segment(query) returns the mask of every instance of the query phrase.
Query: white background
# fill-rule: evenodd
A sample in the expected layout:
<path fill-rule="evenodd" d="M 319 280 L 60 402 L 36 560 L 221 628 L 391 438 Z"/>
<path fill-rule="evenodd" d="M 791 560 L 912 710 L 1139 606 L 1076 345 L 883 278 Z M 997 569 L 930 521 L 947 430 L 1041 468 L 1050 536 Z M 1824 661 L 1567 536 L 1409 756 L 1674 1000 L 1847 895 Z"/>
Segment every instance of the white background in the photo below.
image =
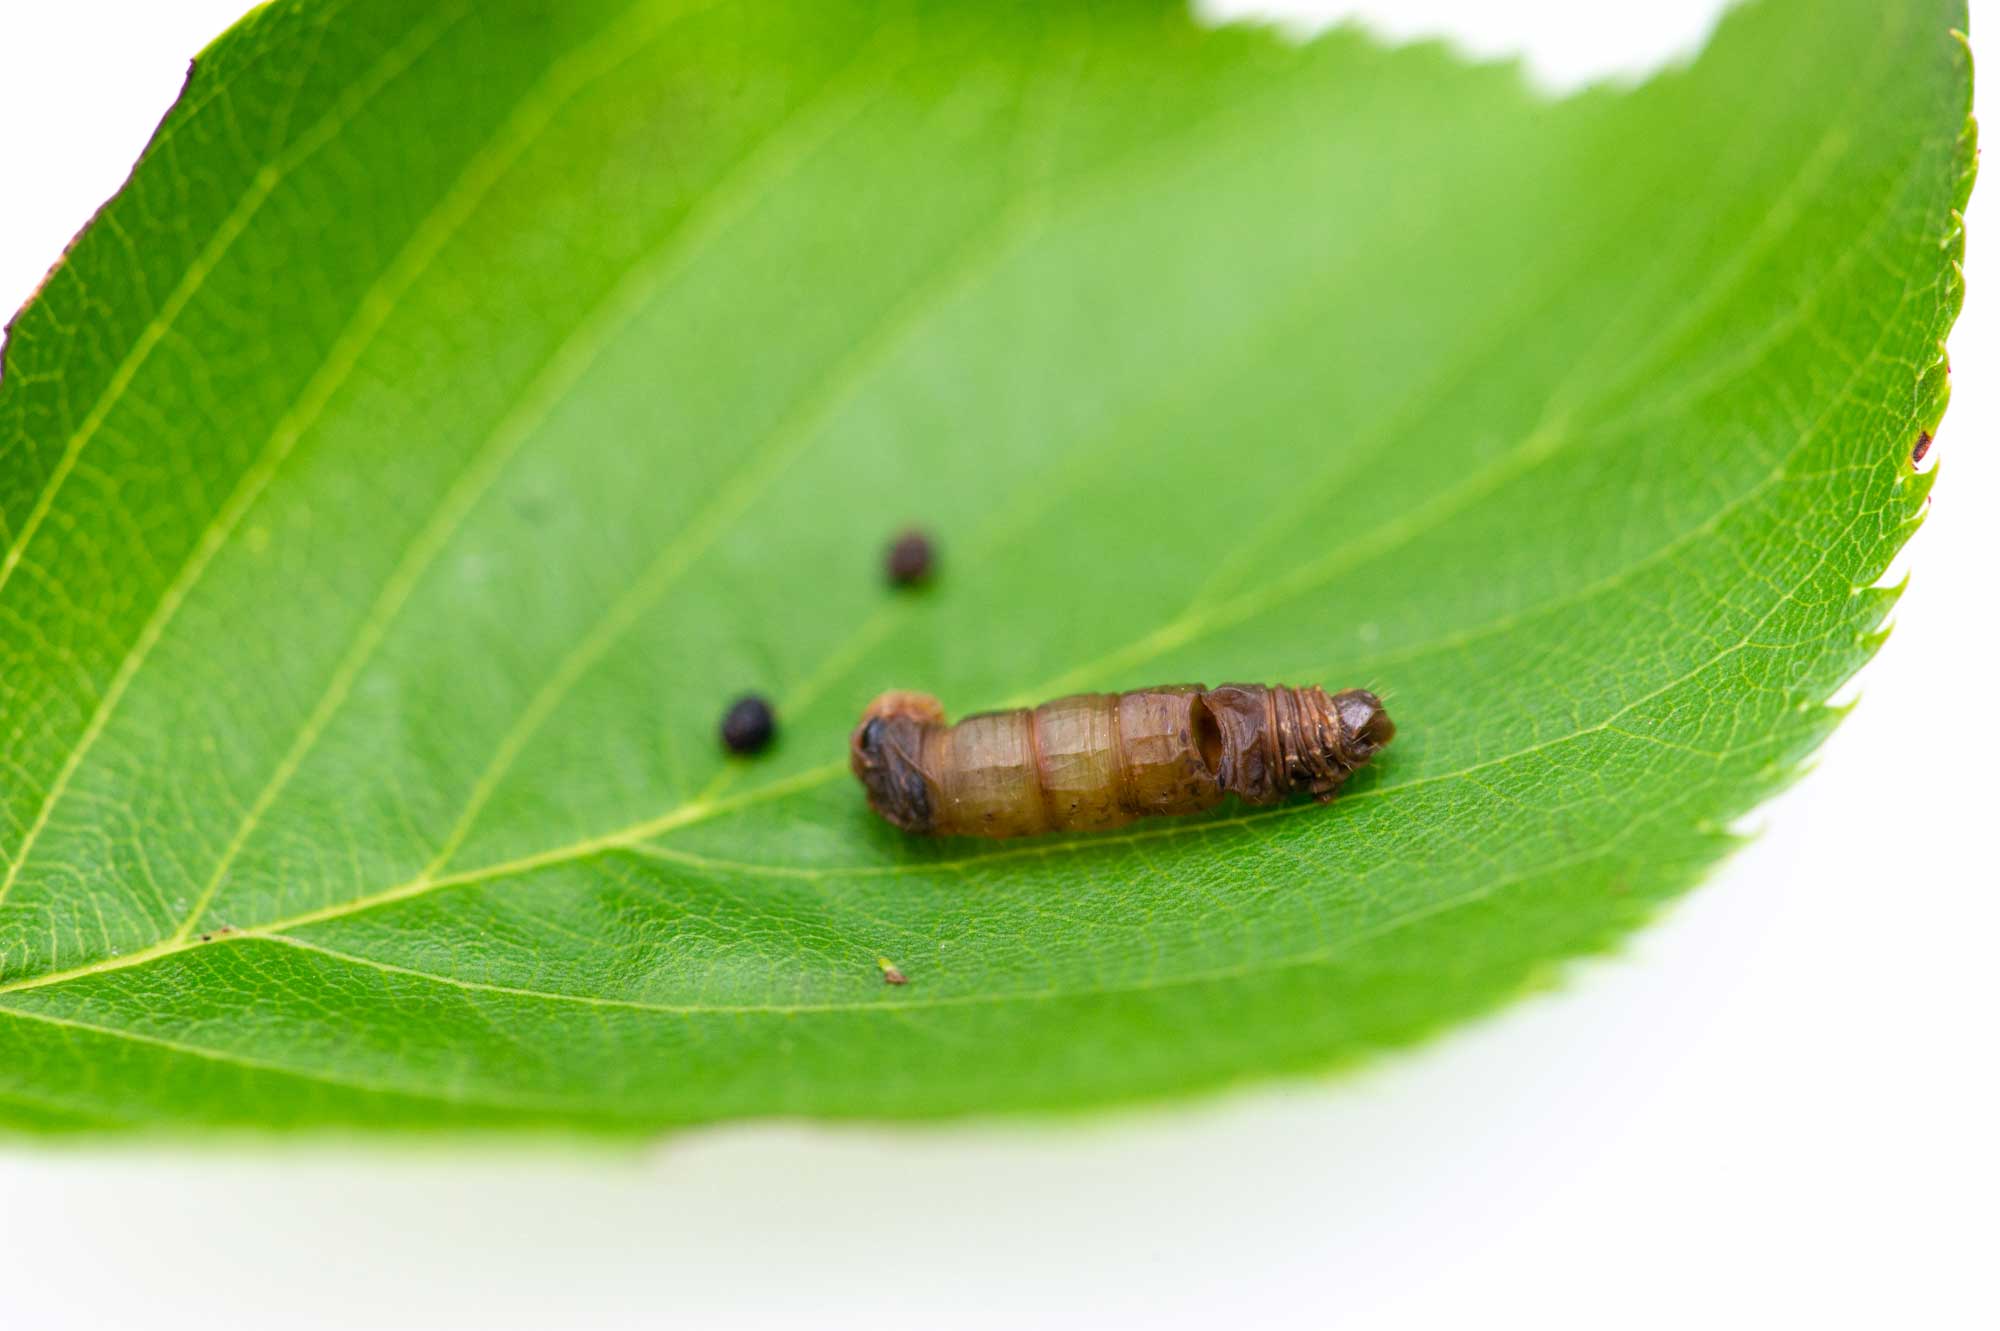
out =
<path fill-rule="evenodd" d="M 0 1329 L 98 1325 L 518 1327 L 806 1324 L 825 1327 L 1118 1325 L 1603 1326 L 2000 1327 L 2000 1102 L 1994 1075 L 2000 1002 L 1994 617 L 2000 376 L 1986 213 L 1972 211 L 1971 300 L 1952 340 L 1957 396 L 1934 453 L 1944 468 L 1931 519 L 1896 566 L 1915 573 L 1891 642 L 1859 682 L 1864 700 L 1803 784 L 1755 816 L 1761 839 L 1619 957 L 1574 968 L 1564 989 L 1339 1082 L 1290 1085 L 1080 1124 L 883 1131 L 786 1126 L 699 1132 L 634 1156 L 318 1148 L 306 1153 L 0 1144 Z M 244 0 L 0 0 L 0 308 L 11 310 L 124 173 L 179 86 L 187 57 L 231 22 Z M 1367 11 L 1395 35 L 1447 31 L 1481 54 L 1524 49 L 1550 86 L 1651 66 L 1698 43 L 1720 5 L 1296 0 L 1259 7 L 1293 14 Z"/>

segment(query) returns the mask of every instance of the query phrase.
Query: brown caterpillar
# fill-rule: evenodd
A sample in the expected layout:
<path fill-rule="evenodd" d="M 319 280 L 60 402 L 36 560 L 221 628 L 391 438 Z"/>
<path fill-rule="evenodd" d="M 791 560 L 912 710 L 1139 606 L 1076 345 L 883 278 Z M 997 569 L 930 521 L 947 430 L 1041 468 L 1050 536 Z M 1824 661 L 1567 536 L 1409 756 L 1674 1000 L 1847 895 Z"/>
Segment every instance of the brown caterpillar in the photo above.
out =
<path fill-rule="evenodd" d="M 1390 741 L 1396 732 L 1378 696 L 1358 688 L 1329 696 L 1322 689 L 1239 684 L 1210 689 L 1193 684 L 1060 698 L 1035 708 L 976 714 L 949 726 L 935 697 L 900 690 L 883 693 L 868 706 L 850 739 L 850 760 L 876 813 L 912 834 L 1005 837 L 1117 827 L 1142 817 L 1188 814 L 1212 808 L 1231 793 L 1249 805 L 1270 805 L 1302 791 L 1328 801 L 1346 778 Z"/>

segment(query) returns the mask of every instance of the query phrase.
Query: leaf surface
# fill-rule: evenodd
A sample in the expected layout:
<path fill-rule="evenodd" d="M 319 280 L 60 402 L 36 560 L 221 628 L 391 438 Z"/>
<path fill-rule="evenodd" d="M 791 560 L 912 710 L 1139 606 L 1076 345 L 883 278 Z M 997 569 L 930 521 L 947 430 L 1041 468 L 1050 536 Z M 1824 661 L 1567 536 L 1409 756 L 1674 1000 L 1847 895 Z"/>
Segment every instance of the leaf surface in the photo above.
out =
<path fill-rule="evenodd" d="M 1732 13 L 1699 61 L 1638 86 L 1545 101 L 1515 71 L 1337 30 L 1301 46 L 1254 28 L 1203 29 L 1172 5 L 457 4 L 278 0 L 206 51 L 145 158 L 11 328 L 0 416 L 0 1122 L 28 1128 L 558 1126 L 629 1131 L 746 1115 L 909 1116 L 1088 1105 L 1330 1065 L 1487 1009 L 1634 928 L 1726 853 L 1726 824 L 1790 777 L 1836 718 L 1824 699 L 1868 657 L 1894 593 L 1871 589 L 1924 503 L 1911 448 L 1941 415 L 1972 153 L 1964 6 L 1951 0 L 1773 0 Z M 954 711 L 1187 679 L 1371 685 L 1388 695 L 1402 736 L 1339 802 L 1143 824 L 1118 834 L 1006 844 L 907 840 L 869 815 L 842 759 L 859 706 L 886 686 L 933 691 Z M 730 697 L 755 688 L 778 701 L 780 742 L 757 761 L 726 760 L 714 730 Z M 912 520 L 939 540 L 939 579 L 917 595 L 883 586 L 882 545 Z"/>

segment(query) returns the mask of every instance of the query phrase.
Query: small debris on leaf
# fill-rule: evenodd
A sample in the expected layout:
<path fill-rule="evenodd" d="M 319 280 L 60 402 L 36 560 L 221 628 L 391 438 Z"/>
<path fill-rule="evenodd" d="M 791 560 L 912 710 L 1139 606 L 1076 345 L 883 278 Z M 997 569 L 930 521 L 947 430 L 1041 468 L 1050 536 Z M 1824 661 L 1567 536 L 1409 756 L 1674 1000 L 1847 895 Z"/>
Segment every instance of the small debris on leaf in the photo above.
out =
<path fill-rule="evenodd" d="M 776 720 L 772 707 L 762 696 L 752 694 L 738 698 L 730 707 L 721 723 L 720 732 L 723 743 L 733 754 L 746 755 L 758 753 L 768 746 L 775 734 Z"/>
<path fill-rule="evenodd" d="M 1911 456 L 1911 463 L 1913 467 L 1919 465 L 1927 454 L 1934 441 L 1934 437 L 1929 431 L 1920 431 L 1918 438 L 1913 448 Z"/>
<path fill-rule="evenodd" d="M 882 972 L 885 983 L 900 986 L 908 983 L 906 975 L 898 969 L 890 959 L 885 957 L 877 957 L 877 963 Z"/>

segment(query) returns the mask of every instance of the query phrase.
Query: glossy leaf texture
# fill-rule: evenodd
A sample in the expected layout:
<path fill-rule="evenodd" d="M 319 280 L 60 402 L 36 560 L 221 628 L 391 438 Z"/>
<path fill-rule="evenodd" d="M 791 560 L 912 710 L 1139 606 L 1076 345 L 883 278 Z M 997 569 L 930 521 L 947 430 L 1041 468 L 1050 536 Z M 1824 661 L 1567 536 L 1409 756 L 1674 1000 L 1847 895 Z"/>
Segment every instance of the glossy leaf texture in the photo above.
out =
<path fill-rule="evenodd" d="M 1911 450 L 1942 414 L 1973 145 L 1964 5 L 1947 0 L 1771 0 L 1732 12 L 1700 59 L 1642 84 L 1547 100 L 1518 71 L 1338 29 L 1302 44 L 1258 27 L 1204 28 L 1172 4 L 277 2 L 207 50 L 139 166 L 11 328 L 0 408 L 0 1121 L 18 1128 L 577 1128 L 627 1132 L 748 1115 L 907 1117 L 1085 1106 L 1330 1067 L 1490 1008 L 1640 925 L 1730 849 L 1729 823 L 1790 778 L 1837 717 L 1824 700 L 1869 657 L 1894 594 L 1873 587 L 1926 501 Z M 846 730 L 881 688 L 930 690 L 953 711 L 1190 679 L 1369 685 L 1387 694 L 1402 736 L 1341 800 L 1022 843 L 912 841 L 872 817 L 843 765 Z M 767 755 L 730 760 L 715 737 L 727 701 L 750 689 L 775 698 L 783 729 Z M 885 585 L 882 547 L 912 521 L 936 537 L 938 576 L 914 593 Z"/>

